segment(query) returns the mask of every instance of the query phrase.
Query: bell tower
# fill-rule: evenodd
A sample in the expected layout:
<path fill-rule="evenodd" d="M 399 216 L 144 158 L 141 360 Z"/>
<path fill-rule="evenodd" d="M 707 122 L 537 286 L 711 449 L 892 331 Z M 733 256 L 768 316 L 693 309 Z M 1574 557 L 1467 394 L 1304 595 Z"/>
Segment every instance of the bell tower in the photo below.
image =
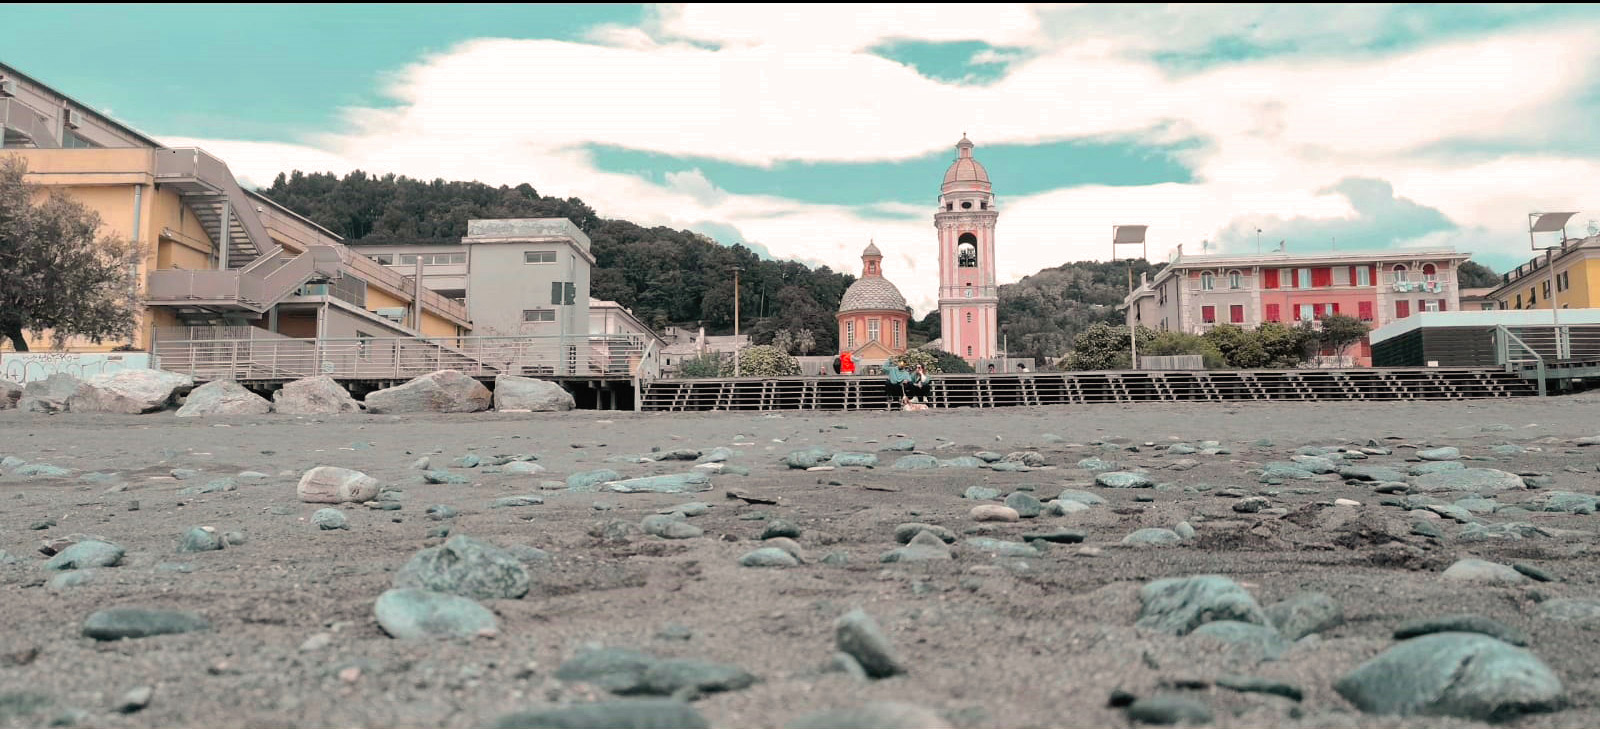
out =
<path fill-rule="evenodd" d="M 964 134 L 956 146 L 957 157 L 945 174 L 934 222 L 939 238 L 940 283 L 939 292 L 942 348 L 972 363 L 997 356 L 997 321 L 998 299 L 996 279 L 994 232 L 998 215 L 987 170 L 972 156 L 973 144 Z"/>

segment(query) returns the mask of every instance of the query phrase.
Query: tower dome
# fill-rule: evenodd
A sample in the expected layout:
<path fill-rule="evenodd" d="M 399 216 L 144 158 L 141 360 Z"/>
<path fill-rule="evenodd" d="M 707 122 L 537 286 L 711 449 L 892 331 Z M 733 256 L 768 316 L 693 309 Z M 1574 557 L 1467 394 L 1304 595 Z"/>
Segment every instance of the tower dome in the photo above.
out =
<path fill-rule="evenodd" d="M 946 192 L 977 189 L 987 191 L 991 188 L 990 178 L 985 168 L 972 155 L 973 143 L 964 135 L 956 145 L 957 157 L 945 174 L 942 189 Z"/>

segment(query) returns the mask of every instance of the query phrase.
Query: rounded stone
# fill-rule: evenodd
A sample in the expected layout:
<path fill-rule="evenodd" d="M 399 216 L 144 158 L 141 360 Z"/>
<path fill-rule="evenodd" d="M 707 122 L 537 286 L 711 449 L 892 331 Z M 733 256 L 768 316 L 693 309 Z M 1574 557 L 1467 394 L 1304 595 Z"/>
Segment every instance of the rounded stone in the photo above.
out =
<path fill-rule="evenodd" d="M 498 628 L 494 614 L 473 600 L 461 596 L 409 588 L 399 588 L 384 592 L 374 604 L 374 614 L 381 628 L 392 637 L 407 640 L 433 638 L 466 639 L 497 634 Z"/>
<path fill-rule="evenodd" d="M 1015 509 L 1004 506 L 989 504 L 972 507 L 970 514 L 974 520 L 981 522 L 1016 522 L 1021 518 Z"/>

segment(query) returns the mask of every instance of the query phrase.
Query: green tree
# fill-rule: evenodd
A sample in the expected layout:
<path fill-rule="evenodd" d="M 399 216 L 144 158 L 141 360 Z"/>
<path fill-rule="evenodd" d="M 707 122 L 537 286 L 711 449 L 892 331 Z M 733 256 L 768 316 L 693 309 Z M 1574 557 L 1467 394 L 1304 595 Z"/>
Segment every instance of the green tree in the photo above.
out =
<path fill-rule="evenodd" d="M 1321 348 L 1331 350 L 1334 356 L 1343 357 L 1350 347 L 1366 338 L 1369 332 L 1368 325 L 1355 317 L 1335 314 L 1321 320 L 1321 329 L 1316 339 Z"/>
<path fill-rule="evenodd" d="M 1016 283 L 1000 286 L 998 319 L 1012 357 L 1032 357 L 1041 362 L 1054 360 L 1073 348 L 1078 334 L 1096 323 L 1114 325 L 1123 323 L 1123 315 L 1117 310 L 1128 293 L 1130 284 L 1137 285 L 1143 275 L 1154 275 L 1163 266 L 1142 260 L 1111 262 L 1083 261 L 1043 270 Z"/>
<path fill-rule="evenodd" d="M 798 361 L 784 351 L 769 345 L 755 345 L 740 350 L 739 365 L 740 376 L 755 377 L 769 377 L 797 375 L 801 373 Z M 721 362 L 719 374 L 724 377 L 733 377 L 734 373 L 735 362 L 731 357 Z"/>
<path fill-rule="evenodd" d="M 1502 282 L 1501 276 L 1495 273 L 1489 268 L 1481 264 L 1471 261 L 1466 261 L 1457 269 L 1458 286 L 1462 288 L 1491 288 L 1500 286 Z"/>
<path fill-rule="evenodd" d="M 1291 327 L 1275 322 L 1268 322 L 1260 325 L 1255 332 L 1256 337 L 1266 356 L 1265 366 L 1271 368 L 1293 368 L 1306 359 L 1305 342 L 1308 335 L 1314 335 L 1313 331 L 1304 326 Z"/>
<path fill-rule="evenodd" d="M 771 345 L 790 355 L 806 355 L 815 349 L 815 337 L 809 329 L 802 329 L 795 331 L 787 329 L 779 329 L 774 334 Z"/>
<path fill-rule="evenodd" d="M 1139 352 L 1140 356 L 1200 355 L 1207 369 L 1221 369 L 1228 365 L 1215 343 L 1200 335 L 1171 331 L 1165 331 L 1140 339 Z"/>
<path fill-rule="evenodd" d="M 1253 369 L 1267 367 L 1270 361 L 1258 331 L 1252 331 L 1230 324 L 1219 324 L 1204 334 L 1205 338 L 1217 348 L 1227 366 L 1242 369 Z"/>
<path fill-rule="evenodd" d="M 36 204 L 40 188 L 24 181 L 27 166 L 19 157 L 0 158 L 0 337 L 9 339 L 17 352 L 30 350 L 24 332 L 40 337 L 48 329 L 58 347 L 71 337 L 85 337 L 96 343 L 133 334 L 139 306 L 135 271 L 145 255 L 141 247 L 112 235 L 100 235 L 101 220 L 97 214 L 65 195 L 52 193 Z"/>
<path fill-rule="evenodd" d="M 1127 327 L 1100 322 L 1089 326 L 1077 334 L 1073 343 L 1073 349 L 1060 364 L 1061 369 L 1074 371 L 1124 369 L 1131 368 L 1131 344 Z M 1151 341 L 1158 333 L 1145 327 L 1138 327 L 1137 336 L 1143 353 L 1143 343 Z"/>
<path fill-rule="evenodd" d="M 723 357 L 717 353 L 707 353 L 697 357 L 685 360 L 680 363 L 679 370 L 680 376 L 688 378 L 710 378 L 719 376 Z"/>

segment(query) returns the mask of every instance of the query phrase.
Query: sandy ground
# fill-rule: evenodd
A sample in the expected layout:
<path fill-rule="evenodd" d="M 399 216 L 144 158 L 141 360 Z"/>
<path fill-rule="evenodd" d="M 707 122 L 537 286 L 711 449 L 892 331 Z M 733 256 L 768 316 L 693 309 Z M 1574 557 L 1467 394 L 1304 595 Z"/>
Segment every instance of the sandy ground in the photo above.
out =
<path fill-rule="evenodd" d="M 762 678 L 753 688 L 704 698 L 695 704 L 718 727 L 773 727 L 809 711 L 884 698 L 929 706 L 958 727 L 1125 726 L 1106 698 L 1117 687 L 1140 695 L 1234 671 L 1287 680 L 1305 689 L 1303 703 L 1209 687 L 1190 691 L 1216 710 L 1219 726 L 1469 726 L 1457 719 L 1384 719 L 1360 715 L 1331 689 L 1336 678 L 1389 645 L 1392 629 L 1407 618 L 1476 612 L 1527 631 L 1537 652 L 1567 683 L 1569 709 L 1516 721 L 1514 727 L 1600 726 L 1600 636 L 1580 625 L 1540 619 L 1537 602 L 1554 597 L 1600 597 L 1593 561 L 1597 516 L 1546 514 L 1517 518 L 1576 533 L 1489 544 L 1408 535 L 1411 518 L 1366 488 L 1329 480 L 1262 486 L 1249 470 L 1307 444 L 1453 445 L 1480 456 L 1494 445 L 1600 434 L 1600 398 L 1579 398 L 1447 403 L 1092 406 L 920 413 L 651 414 L 579 412 L 557 415 L 264 417 L 227 420 L 0 413 L 0 454 L 74 469 L 70 479 L 0 478 L 0 547 L 22 561 L 0 567 L 0 724 L 40 727 L 59 717 L 102 727 L 473 727 L 509 711 L 592 696 L 553 678 L 556 667 L 587 642 L 736 663 Z M 417 644 L 386 638 L 372 617 L 372 603 L 438 524 L 422 513 L 432 503 L 457 507 L 453 533 L 551 551 L 526 599 L 485 602 L 501 619 L 502 636 L 469 644 Z M 1152 579 L 1206 573 L 1228 574 L 1267 605 L 1304 590 L 1323 591 L 1341 601 L 1348 622 L 1260 666 L 1238 663 L 1214 645 L 1134 629 L 1138 587 Z M 1045 527 L 1082 527 L 1100 557 L 1063 544 L 1034 559 L 999 559 L 959 545 L 951 563 L 880 565 L 898 522 L 932 522 L 961 533 L 976 527 L 960 494 L 974 484 L 1010 491 L 1024 483 L 1045 499 L 1067 487 L 1094 490 L 1111 502 L 1087 512 L 984 527 L 988 536 L 1011 538 Z M 1233 513 L 1231 499 L 1208 492 L 1097 489 L 1075 461 L 1102 452 L 1089 443 L 1114 437 L 1146 442 L 1218 440 L 1233 450 L 1180 473 L 1163 468 L 1176 459 L 1148 446 L 1115 458 L 1149 468 L 1159 482 L 1273 491 L 1290 516 Z M 686 496 L 539 491 L 540 480 L 608 466 L 628 476 L 684 471 L 684 463 L 604 463 L 607 455 L 732 446 L 751 476 L 716 476 L 713 491 Z M 791 471 L 778 462 L 786 452 L 815 445 L 876 452 L 899 433 L 938 457 L 1037 449 L 1052 468 L 1017 474 L 963 469 Z M 297 474 L 316 465 L 355 467 L 405 492 L 400 512 L 346 505 L 349 531 L 318 532 L 294 494 Z M 833 650 L 833 619 L 859 605 L 877 618 L 910 667 L 910 675 L 868 683 L 820 671 Z M 212 620 L 213 631 L 102 644 L 80 636 L 82 621 L 96 609 L 122 605 L 191 609 Z M 47 587 L 40 541 L 75 533 L 102 535 L 128 549 L 125 565 L 97 570 L 90 584 L 59 590 Z M 610 520 L 638 521 L 664 507 L 695 500 L 711 503 L 701 539 L 601 541 L 590 530 Z M 1498 463 L 1506 471 L 1553 474 L 1556 489 L 1600 491 L 1600 451 L 1546 441 L 1543 450 Z M 532 476 L 470 474 L 471 486 L 423 485 L 412 460 L 532 452 L 551 473 Z M 795 569 L 742 569 L 735 561 L 756 544 L 764 522 L 740 518 L 758 510 L 800 525 L 809 563 Z M 1470 556 L 1542 566 L 1563 581 L 1514 587 L 1463 586 L 1437 576 L 1455 558 Z M 1128 532 L 1197 518 L 1198 538 L 1170 549 L 1119 546 Z M 176 554 L 177 538 L 193 525 L 246 533 L 245 545 L 203 554 Z M 179 498 L 177 489 L 246 469 L 275 475 L 231 492 Z M 114 711 L 122 694 L 141 685 L 156 689 L 148 708 L 130 715 Z M 545 505 L 488 510 L 494 497 L 542 492 Z M 724 496 L 729 489 L 782 500 L 777 506 L 751 505 Z M 78 480 L 86 472 L 116 473 L 125 491 Z M 303 653 L 300 644 L 319 631 L 333 634 L 331 646 Z M 691 629 L 688 641 L 656 637 L 670 623 Z M 200 470 L 197 480 L 178 482 L 168 475 L 174 467 Z M 1342 496 L 1363 502 L 1360 508 L 1315 508 Z M 849 553 L 846 567 L 820 563 L 833 552 Z M 1411 450 L 1366 462 L 1403 464 Z"/>

